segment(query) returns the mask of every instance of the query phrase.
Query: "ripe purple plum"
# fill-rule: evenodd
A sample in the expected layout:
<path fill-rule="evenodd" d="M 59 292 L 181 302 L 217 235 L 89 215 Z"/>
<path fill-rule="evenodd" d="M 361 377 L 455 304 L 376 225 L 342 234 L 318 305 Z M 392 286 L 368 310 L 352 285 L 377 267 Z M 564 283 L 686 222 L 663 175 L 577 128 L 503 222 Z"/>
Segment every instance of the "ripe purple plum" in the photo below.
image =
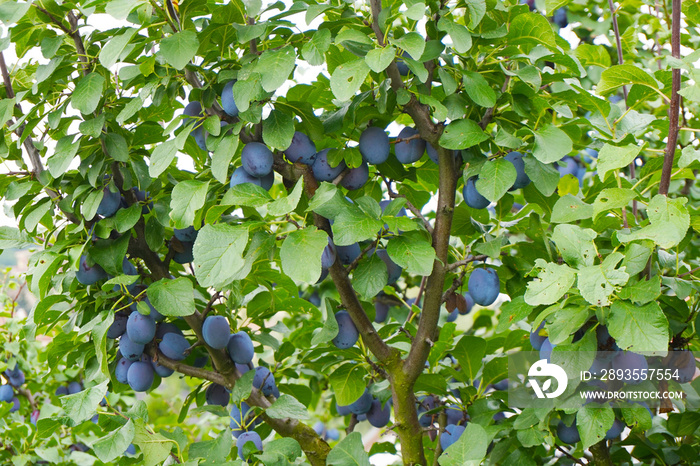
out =
<path fill-rule="evenodd" d="M 397 138 L 403 141 L 395 143 L 395 155 L 400 162 L 404 164 L 409 164 L 420 160 L 426 148 L 426 144 L 424 140 L 417 137 L 418 132 L 415 128 L 405 127 L 400 132 Z"/>
<path fill-rule="evenodd" d="M 389 137 L 383 129 L 376 127 L 369 127 L 364 130 L 360 137 L 358 147 L 364 161 L 370 164 L 377 165 L 383 163 L 387 160 L 390 153 L 390 144 Z"/>
<path fill-rule="evenodd" d="M 213 316 L 209 315 L 204 321 L 202 328 L 202 333 L 206 344 L 216 349 L 222 349 L 226 347 L 231 336 L 230 326 L 228 320 L 223 316 Z"/>
<path fill-rule="evenodd" d="M 331 341 L 335 346 L 341 349 L 346 349 L 352 347 L 357 341 L 359 337 L 359 333 L 348 312 L 344 310 L 336 312 L 335 316 L 338 326 L 338 335 Z"/>

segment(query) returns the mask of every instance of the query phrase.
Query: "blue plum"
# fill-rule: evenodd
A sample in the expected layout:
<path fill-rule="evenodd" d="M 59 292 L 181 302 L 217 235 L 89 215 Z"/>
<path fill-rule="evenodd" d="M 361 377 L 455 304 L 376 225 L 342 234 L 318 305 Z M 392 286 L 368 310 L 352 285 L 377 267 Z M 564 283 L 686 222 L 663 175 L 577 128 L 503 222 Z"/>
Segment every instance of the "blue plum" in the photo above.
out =
<path fill-rule="evenodd" d="M 379 428 L 385 427 L 389 423 L 391 414 L 391 404 L 387 401 L 383 407 L 380 400 L 375 398 L 372 401 L 370 408 L 366 414 L 368 422 L 373 426 Z"/>
<path fill-rule="evenodd" d="M 157 362 L 152 360 L 151 365 L 153 369 L 156 374 L 163 378 L 166 378 L 170 376 L 174 373 L 174 370 L 161 365 Z"/>
<path fill-rule="evenodd" d="M 230 397 L 230 393 L 226 388 L 221 385 L 213 383 L 208 386 L 205 392 L 205 397 L 207 405 L 219 405 L 225 407 L 229 404 Z"/>
<path fill-rule="evenodd" d="M 182 242 L 187 242 L 185 241 L 193 242 L 197 239 L 198 231 L 192 226 L 182 229 L 174 229 L 173 233 L 175 238 Z"/>
<path fill-rule="evenodd" d="M 529 337 L 531 345 L 535 351 L 539 351 L 541 348 L 543 343 L 547 337 L 543 333 L 545 323 L 544 319 L 538 327 L 531 332 Z"/>
<path fill-rule="evenodd" d="M 577 172 L 579 168 L 579 166 L 575 159 L 569 156 L 565 156 L 557 165 L 557 168 L 561 177 L 568 175 L 577 176 Z"/>
<path fill-rule="evenodd" d="M 665 367 L 672 369 L 677 371 L 678 379 L 673 379 L 680 383 L 688 383 L 694 379 L 696 371 L 696 362 L 695 357 L 691 351 L 687 351 L 670 351 L 667 357 L 664 359 Z"/>
<path fill-rule="evenodd" d="M 555 10 L 552 16 L 552 22 L 560 28 L 565 28 L 568 24 L 567 12 L 565 7 L 563 7 Z"/>
<path fill-rule="evenodd" d="M 468 285 L 469 292 L 476 303 L 482 306 L 488 306 L 495 302 L 499 295 L 500 291 L 500 282 L 497 272 L 491 268 L 478 268 L 473 271 L 469 278 Z"/>
<path fill-rule="evenodd" d="M 454 310 L 449 312 L 446 321 L 448 322 L 452 322 L 456 321 L 456 320 L 459 315 L 459 311 L 456 307 Z"/>
<path fill-rule="evenodd" d="M 63 396 L 68 394 L 68 390 L 67 386 L 63 385 L 61 385 L 56 389 L 55 394 L 57 396 Z"/>
<path fill-rule="evenodd" d="M 0 385 L 0 402 L 7 402 L 11 401 L 14 395 L 14 393 L 13 388 L 9 385 Z"/>
<path fill-rule="evenodd" d="M 145 316 L 137 312 L 132 312 L 127 320 L 126 333 L 133 343 L 145 345 L 146 344 L 153 340 L 156 330 L 156 322 L 150 315 Z"/>
<path fill-rule="evenodd" d="M 577 443 L 581 440 L 580 435 L 575 422 L 571 426 L 567 426 L 563 421 L 560 421 L 557 427 L 557 437 L 564 443 L 572 445 Z"/>
<path fill-rule="evenodd" d="M 308 165 L 312 165 L 317 151 L 315 145 L 307 135 L 301 132 L 295 132 L 290 145 L 284 152 L 288 160 L 294 163 L 299 162 Z"/>
<path fill-rule="evenodd" d="M 110 326 L 107 332 L 107 338 L 115 339 L 123 335 L 126 330 L 128 315 L 121 311 L 115 313 L 113 322 Z"/>
<path fill-rule="evenodd" d="M 132 444 L 130 444 L 125 451 L 124 454 L 131 455 L 136 455 L 136 450 L 134 445 Z"/>
<path fill-rule="evenodd" d="M 637 384 L 642 382 L 646 378 L 645 374 L 648 369 L 648 364 L 645 356 L 631 351 L 619 351 L 612 360 L 612 369 L 616 371 L 621 370 L 623 377 L 619 379 L 628 384 Z"/>
<path fill-rule="evenodd" d="M 400 75 L 405 77 L 406 75 L 407 77 L 410 72 L 410 70 L 402 57 L 406 58 L 411 59 L 412 59 L 411 55 L 404 51 L 401 56 L 401 57 L 397 58 L 396 59 L 396 64 Z"/>
<path fill-rule="evenodd" d="M 539 351 L 540 359 L 545 359 L 549 362 L 553 349 L 557 346 L 550 342 L 549 338 L 545 338 L 545 339 L 542 343 L 541 347 Z"/>
<path fill-rule="evenodd" d="M 529 177 L 525 172 L 525 167 L 523 159 L 524 157 L 522 153 L 514 151 L 515 152 L 511 152 L 505 156 L 505 160 L 509 161 L 515 167 L 517 175 L 516 176 L 516 180 L 510 190 L 520 189 L 526 187 L 531 181 Z"/>
<path fill-rule="evenodd" d="M 279 396 L 279 391 L 277 388 L 273 374 L 271 373 L 269 369 L 263 366 L 259 366 L 255 368 L 255 373 L 253 381 L 253 386 L 258 389 L 266 396 L 275 395 L 276 397 Z"/>
<path fill-rule="evenodd" d="M 343 265 L 350 265 L 353 261 L 359 257 L 362 251 L 358 243 L 354 243 L 347 246 L 340 246 L 336 245 L 336 249 L 337 255 Z"/>
<path fill-rule="evenodd" d="M 418 399 L 419 406 L 418 404 L 417 413 L 419 418 L 419 422 L 422 427 L 429 427 L 433 422 L 435 414 L 427 414 L 427 412 L 435 409 L 437 405 L 436 400 L 434 396 L 423 396 Z"/>
<path fill-rule="evenodd" d="M 194 258 L 193 253 L 194 242 L 180 242 L 181 248 L 177 247 L 175 248 L 176 252 L 173 256 L 173 261 L 179 264 L 185 264 L 193 262 Z M 177 249 L 182 249 L 181 251 Z"/>
<path fill-rule="evenodd" d="M 336 248 L 331 239 L 332 238 L 328 238 L 328 244 L 324 249 L 322 253 L 321 260 L 321 264 L 323 269 L 327 269 L 331 267 L 335 262 L 337 258 L 337 253 Z"/>
<path fill-rule="evenodd" d="M 245 145 L 242 150 L 241 155 L 242 166 L 249 175 L 255 177 L 262 177 L 271 173 L 274 160 L 274 156 L 267 146 L 258 142 L 252 142 Z"/>
<path fill-rule="evenodd" d="M 246 453 L 248 452 L 263 451 L 262 440 L 257 432 L 252 431 L 242 433 L 237 439 L 237 446 L 239 457 L 243 460 L 247 459 Z"/>
<path fill-rule="evenodd" d="M 235 438 L 238 438 L 242 433 L 247 431 L 250 423 L 254 415 L 254 413 L 246 402 L 241 402 L 240 407 L 235 404 L 232 405 L 230 413 L 230 427 Z M 257 424 L 257 419 L 255 424 Z"/>
<path fill-rule="evenodd" d="M 123 357 L 133 362 L 139 359 L 143 353 L 144 348 L 144 344 L 139 344 L 131 341 L 127 333 L 125 333 L 120 337 L 119 344 L 119 350 Z"/>
<path fill-rule="evenodd" d="M 215 349 L 222 349 L 226 347 L 231 336 L 230 326 L 228 320 L 223 316 L 213 316 L 211 315 L 206 317 L 202 326 L 202 333 L 206 344 Z"/>
<path fill-rule="evenodd" d="M 233 80 L 228 82 L 224 87 L 221 96 L 221 101 L 222 107 L 225 113 L 231 117 L 235 117 L 238 115 L 239 111 L 234 99 L 233 90 L 233 85 L 237 81 Z"/>
<path fill-rule="evenodd" d="M 182 335 L 182 331 L 173 323 L 166 322 L 158 325 L 157 328 L 155 338 L 162 341 L 163 336 L 167 333 L 176 333 Z"/>
<path fill-rule="evenodd" d="M 390 144 L 389 137 L 383 129 L 376 127 L 369 127 L 364 130 L 360 137 L 358 147 L 364 161 L 370 164 L 377 165 L 383 163 L 387 160 L 390 153 Z"/>
<path fill-rule="evenodd" d="M 11 402 L 13 406 L 10 409 L 10 413 L 18 411 L 20 408 L 21 406 L 20 401 L 16 396 L 12 398 Z"/>
<path fill-rule="evenodd" d="M 128 375 L 128 370 L 133 363 L 132 361 L 122 357 L 117 363 L 115 370 L 115 377 L 120 383 L 124 384 L 128 384 L 127 373 Z M 66 389 L 66 395 L 67 393 L 67 387 Z"/>
<path fill-rule="evenodd" d="M 119 209 L 121 205 L 121 196 L 118 191 L 112 192 L 109 187 L 103 187 L 103 197 L 98 207 L 96 213 L 104 217 L 110 217 L 114 215 Z"/>
<path fill-rule="evenodd" d="M 320 150 L 316 155 L 312 165 L 312 170 L 315 178 L 319 181 L 331 182 L 345 170 L 346 166 L 345 162 L 342 159 L 335 167 L 331 166 L 328 160 L 328 154 L 331 148 Z"/>
<path fill-rule="evenodd" d="M 386 322 L 390 308 L 388 304 L 383 303 L 377 299 L 375 302 L 375 317 L 374 322 L 381 323 Z"/>
<path fill-rule="evenodd" d="M 420 160 L 426 148 L 426 144 L 424 140 L 417 137 L 418 133 L 416 129 L 409 127 L 404 127 L 397 137 L 403 141 L 395 143 L 395 154 L 397 159 L 404 164 L 409 164 Z M 415 138 L 413 139 L 407 140 L 410 138 Z"/>
<path fill-rule="evenodd" d="M 344 310 L 336 312 L 335 316 L 338 326 L 338 335 L 331 341 L 335 346 L 341 349 L 346 349 L 352 347 L 357 341 L 359 337 L 359 333 L 348 312 Z"/>
<path fill-rule="evenodd" d="M 490 201 L 479 193 L 476 188 L 475 184 L 478 178 L 477 176 L 473 176 L 468 180 L 464 186 L 463 191 L 463 196 L 466 203 L 469 207 L 476 209 L 483 209 L 487 207 L 490 203 Z"/>
<path fill-rule="evenodd" d="M 460 310 L 460 314 L 465 315 L 469 314 L 473 307 L 475 303 L 473 298 L 469 292 L 467 292 L 463 294 L 465 301 L 465 306 L 464 310 Z"/>
<path fill-rule="evenodd" d="M 76 394 L 82 391 L 83 387 L 82 386 L 79 382 L 72 382 L 67 386 L 68 394 L 71 395 Z"/>
<path fill-rule="evenodd" d="M 248 364 L 252 362 L 254 355 L 254 348 L 252 340 L 248 334 L 244 331 L 240 331 L 230 335 L 227 344 L 227 348 L 230 356 L 233 361 L 238 364 Z"/>
<path fill-rule="evenodd" d="M 333 429 L 328 429 L 326 433 L 326 439 L 334 440 L 335 441 L 339 440 L 340 435 L 338 429 L 332 428 Z"/>
<path fill-rule="evenodd" d="M 363 414 L 367 414 L 370 410 L 372 406 L 373 398 L 368 389 L 365 389 L 362 395 L 359 396 L 354 402 L 347 406 L 350 412 L 358 415 Z"/>
<path fill-rule="evenodd" d="M 168 358 L 178 361 L 186 359 L 186 351 L 190 346 L 185 337 L 177 333 L 166 333 L 163 337 L 161 342 L 158 345 L 161 352 Z"/>
<path fill-rule="evenodd" d="M 130 387 L 135 391 L 140 392 L 144 392 L 151 388 L 151 386 L 154 380 L 154 372 L 153 368 L 149 362 L 137 361 L 130 366 L 127 372 L 127 380 Z"/>
<path fill-rule="evenodd" d="M 443 450 L 443 451 L 447 449 L 452 445 L 457 442 L 465 430 L 465 426 L 450 424 L 445 427 L 445 431 L 440 435 L 440 444 Z"/>
<path fill-rule="evenodd" d="M 616 418 L 613 423 L 610 429 L 606 432 L 605 439 L 610 440 L 614 439 L 620 436 L 626 425 L 620 420 Z"/>
<path fill-rule="evenodd" d="M 377 255 L 385 264 L 387 269 L 388 277 L 387 284 L 390 285 L 394 284 L 401 276 L 403 269 L 398 265 L 389 257 L 388 252 L 384 249 L 375 250 Z"/>
<path fill-rule="evenodd" d="M 365 185 L 369 178 L 369 170 L 368 165 L 364 160 L 359 167 L 353 168 L 344 176 L 341 182 L 342 186 L 349 190 L 357 190 L 361 188 Z"/>
<path fill-rule="evenodd" d="M 465 412 L 457 405 L 449 405 L 445 407 L 446 421 L 448 425 L 452 424 L 457 425 L 461 424 L 464 420 L 465 416 Z"/>
<path fill-rule="evenodd" d="M 78 282 L 84 285 L 92 285 L 101 280 L 107 279 L 107 274 L 101 266 L 97 264 L 89 265 L 87 255 L 82 255 L 79 262 L 79 268 L 75 275 Z"/>

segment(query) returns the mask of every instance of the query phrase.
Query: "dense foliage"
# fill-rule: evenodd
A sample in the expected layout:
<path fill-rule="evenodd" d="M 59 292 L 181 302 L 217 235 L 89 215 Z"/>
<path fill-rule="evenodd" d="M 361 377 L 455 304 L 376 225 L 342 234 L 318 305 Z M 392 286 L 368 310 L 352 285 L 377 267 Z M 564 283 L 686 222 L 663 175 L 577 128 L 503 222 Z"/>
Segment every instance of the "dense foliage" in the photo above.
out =
<path fill-rule="evenodd" d="M 197 0 L 23 1 L 0 2 L 1 50 L 11 49 L 19 60 L 10 64 L 0 55 L 2 122 L 0 192 L 19 228 L 0 227 L 0 248 L 32 249 L 26 287 L 39 300 L 25 321 L 13 315 L 14 301 L 7 301 L 1 351 L 0 460 L 19 464 L 241 464 L 369 464 L 369 457 L 388 452 L 398 464 L 464 465 L 470 461 L 505 464 L 657 462 L 688 465 L 698 461 L 698 385 L 692 349 L 696 349 L 699 192 L 695 182 L 700 156 L 694 145 L 700 92 L 695 67 L 700 11 L 694 2 L 681 3 L 548 0 L 523 3 L 491 0 L 331 3 Z M 508 353 L 537 350 L 544 359 L 578 351 L 574 366 L 640 369 L 648 363 L 637 352 L 670 350 L 669 364 L 683 373 L 660 390 L 682 387 L 687 399 L 652 407 L 572 406 L 552 401 L 545 409 L 508 407 Z M 387 431 L 366 451 L 360 432 Z M 594 359 L 596 349 L 613 353 L 611 360 Z M 106 13 L 110 30 L 93 27 Z"/>

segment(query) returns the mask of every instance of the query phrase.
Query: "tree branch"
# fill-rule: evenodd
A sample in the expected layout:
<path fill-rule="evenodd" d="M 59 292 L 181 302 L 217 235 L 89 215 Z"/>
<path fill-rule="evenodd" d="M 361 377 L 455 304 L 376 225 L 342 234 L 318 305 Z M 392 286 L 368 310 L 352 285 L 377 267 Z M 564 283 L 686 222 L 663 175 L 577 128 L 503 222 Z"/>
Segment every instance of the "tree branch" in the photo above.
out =
<path fill-rule="evenodd" d="M 670 183 L 679 128 L 679 119 L 680 97 L 679 93 L 681 82 L 681 70 L 675 67 L 672 71 L 672 83 L 671 100 L 669 108 L 669 131 L 667 144 L 659 187 L 659 194 L 667 195 Z M 672 37 L 671 42 L 672 56 L 680 60 L 680 33 L 681 11 L 681 0 L 672 0 L 672 18 L 671 25 Z"/>
<path fill-rule="evenodd" d="M 479 255 L 477 256 L 470 256 L 463 260 L 458 261 L 450 263 L 446 266 L 446 271 L 450 271 L 454 269 L 468 264 L 475 261 L 484 261 L 489 257 L 486 255 Z"/>
<path fill-rule="evenodd" d="M 590 450 L 593 455 L 593 463 L 597 466 L 612 466 L 613 464 L 609 454 L 609 450 L 606 443 L 605 438 L 599 442 L 591 446 Z"/>

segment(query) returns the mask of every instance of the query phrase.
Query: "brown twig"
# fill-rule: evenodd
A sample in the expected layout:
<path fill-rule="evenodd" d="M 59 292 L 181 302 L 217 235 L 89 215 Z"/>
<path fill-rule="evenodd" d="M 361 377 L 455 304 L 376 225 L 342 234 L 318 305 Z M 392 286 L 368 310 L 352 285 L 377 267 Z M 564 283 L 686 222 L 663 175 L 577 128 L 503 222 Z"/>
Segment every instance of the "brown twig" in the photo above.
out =
<path fill-rule="evenodd" d="M 377 247 L 379 241 L 378 237 L 373 243 L 368 246 L 363 250 L 361 252 L 359 256 L 353 260 L 351 264 L 350 263 L 346 269 L 347 273 L 349 273 L 357 267 L 361 259 L 365 256 L 371 251 Z"/>
<path fill-rule="evenodd" d="M 451 263 L 446 266 L 446 270 L 449 271 L 454 270 L 454 269 L 468 264 L 475 261 L 484 261 L 489 257 L 486 255 L 478 255 L 476 256 L 470 256 L 465 259 Z"/>
<path fill-rule="evenodd" d="M 205 309 L 202 314 L 202 318 L 205 319 L 208 314 L 211 310 L 214 302 L 218 299 L 219 299 L 221 295 L 219 291 L 216 291 L 207 304 L 206 308 Z"/>

